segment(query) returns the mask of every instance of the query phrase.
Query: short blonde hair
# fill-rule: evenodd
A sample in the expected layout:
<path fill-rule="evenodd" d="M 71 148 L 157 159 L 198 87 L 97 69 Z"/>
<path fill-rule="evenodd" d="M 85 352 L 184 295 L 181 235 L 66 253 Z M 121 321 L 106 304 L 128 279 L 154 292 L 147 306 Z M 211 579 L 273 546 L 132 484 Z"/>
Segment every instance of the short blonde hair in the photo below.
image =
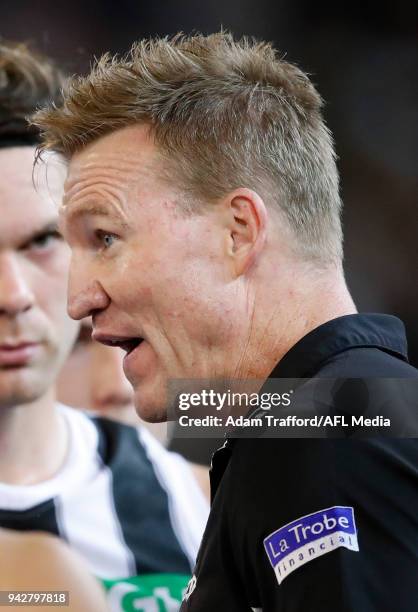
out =
<path fill-rule="evenodd" d="M 64 104 L 39 111 L 32 120 L 41 130 L 43 141 L 41 150 L 48 149 L 61 153 L 68 159 L 87 144 L 111 132 L 132 124 L 149 124 L 172 177 L 190 197 L 185 201 L 215 201 L 239 186 L 255 190 L 270 204 L 282 212 L 292 230 L 294 249 L 307 259 L 323 262 L 339 262 L 342 257 L 341 205 L 332 137 L 321 116 L 322 100 L 309 78 L 296 66 L 279 58 L 271 44 L 246 38 L 235 40 L 230 33 L 221 32 L 207 36 L 200 35 L 150 39 L 137 42 L 126 57 L 105 55 L 95 63 L 89 75 L 70 79 L 63 92 Z"/>

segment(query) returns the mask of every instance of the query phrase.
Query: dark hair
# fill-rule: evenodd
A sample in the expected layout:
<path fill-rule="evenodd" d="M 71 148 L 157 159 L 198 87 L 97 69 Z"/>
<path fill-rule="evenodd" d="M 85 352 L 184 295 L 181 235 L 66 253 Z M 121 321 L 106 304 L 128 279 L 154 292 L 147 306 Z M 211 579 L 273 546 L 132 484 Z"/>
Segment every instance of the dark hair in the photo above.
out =
<path fill-rule="evenodd" d="M 0 39 L 0 147 L 24 144 L 34 144 L 39 142 L 39 130 L 28 122 L 29 117 L 40 107 L 53 101 L 59 101 L 63 77 L 61 73 L 51 60 L 30 49 L 28 45 L 23 43 L 7 42 Z"/>

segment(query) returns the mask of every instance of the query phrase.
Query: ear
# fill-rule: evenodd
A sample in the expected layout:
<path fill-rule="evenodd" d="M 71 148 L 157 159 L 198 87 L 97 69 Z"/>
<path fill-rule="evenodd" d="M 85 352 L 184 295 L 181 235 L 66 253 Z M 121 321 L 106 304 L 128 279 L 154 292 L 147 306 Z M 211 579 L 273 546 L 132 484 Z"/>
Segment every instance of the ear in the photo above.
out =
<path fill-rule="evenodd" d="M 266 236 L 268 215 L 264 202 L 257 193 L 249 189 L 242 188 L 236 190 L 229 195 L 226 203 L 228 207 L 229 251 L 229 255 L 232 259 L 235 275 L 239 276 L 247 272 L 261 253 L 266 241 Z"/>

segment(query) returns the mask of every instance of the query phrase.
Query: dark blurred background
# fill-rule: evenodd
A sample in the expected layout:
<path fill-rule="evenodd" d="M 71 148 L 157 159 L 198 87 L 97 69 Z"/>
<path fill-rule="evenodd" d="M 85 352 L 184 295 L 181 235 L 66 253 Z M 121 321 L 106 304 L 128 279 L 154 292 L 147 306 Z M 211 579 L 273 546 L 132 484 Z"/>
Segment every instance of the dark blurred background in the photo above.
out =
<path fill-rule="evenodd" d="M 0 23 L 0 36 L 10 39 L 30 41 L 71 73 L 87 71 L 93 58 L 106 51 L 125 53 L 134 40 L 142 37 L 196 31 L 210 33 L 223 27 L 238 35 L 246 34 L 273 41 L 280 51 L 310 74 L 326 101 L 325 116 L 336 140 L 345 210 L 346 266 L 348 283 L 360 311 L 390 312 L 401 317 L 407 325 L 411 362 L 418 366 L 418 326 L 417 315 L 418 293 L 418 216 L 417 212 L 418 176 L 418 2 L 413 0 L 323 3 L 305 0 L 209 0 L 205 1 L 117 0 L 21 1 L 7 2 L 3 0 Z"/>

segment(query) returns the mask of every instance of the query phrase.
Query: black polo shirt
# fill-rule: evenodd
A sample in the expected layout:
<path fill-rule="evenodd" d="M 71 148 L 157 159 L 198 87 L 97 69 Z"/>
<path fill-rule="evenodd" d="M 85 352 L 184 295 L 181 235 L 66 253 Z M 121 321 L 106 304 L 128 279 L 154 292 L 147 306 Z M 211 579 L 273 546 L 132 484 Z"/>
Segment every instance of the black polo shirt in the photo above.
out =
<path fill-rule="evenodd" d="M 411 612 L 418 609 L 418 443 L 414 438 L 368 437 L 351 435 L 345 438 L 310 439 L 233 438 L 214 455 L 211 476 L 213 504 L 194 573 L 181 607 L 181 612 L 244 612 L 252 610 L 268 612 Z M 390 405 L 392 410 L 402 412 L 406 402 L 411 410 L 411 397 L 402 385 L 402 379 L 417 382 L 418 372 L 408 364 L 404 325 L 394 317 L 383 315 L 348 315 L 328 322 L 309 333 L 286 354 L 272 373 L 271 378 L 381 379 L 381 384 L 369 393 L 368 406 Z M 337 404 L 344 399 L 341 393 L 334 396 Z"/>

